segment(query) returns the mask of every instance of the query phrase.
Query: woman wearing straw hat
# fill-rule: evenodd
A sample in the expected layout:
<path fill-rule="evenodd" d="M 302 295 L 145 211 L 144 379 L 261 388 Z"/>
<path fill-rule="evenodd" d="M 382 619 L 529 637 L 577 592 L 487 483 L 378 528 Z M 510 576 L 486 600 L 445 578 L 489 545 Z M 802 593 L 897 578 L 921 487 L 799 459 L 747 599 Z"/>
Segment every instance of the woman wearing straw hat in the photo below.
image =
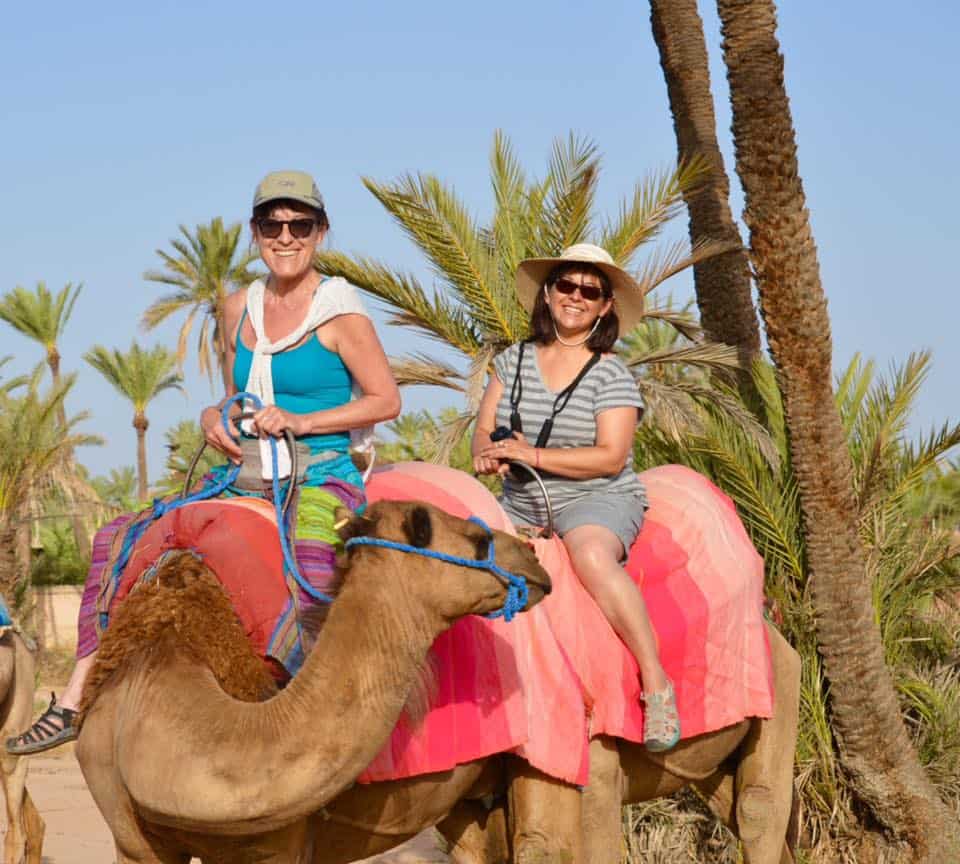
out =
<path fill-rule="evenodd" d="M 380 342 L 355 288 L 341 278 L 323 280 L 313 267 L 314 254 L 330 229 L 327 213 L 317 185 L 308 173 L 297 171 L 277 171 L 266 176 L 255 189 L 250 227 L 269 275 L 228 296 L 224 311 L 227 338 L 226 365 L 234 374 L 228 397 L 242 389 L 259 397 L 263 405 L 244 426 L 244 451 L 236 442 L 237 428 L 225 429 L 219 405 L 205 408 L 200 419 L 206 442 L 234 461 L 243 461 L 244 471 L 227 494 L 264 494 L 273 472 L 268 438 L 279 438 L 289 429 L 297 439 L 301 483 L 295 531 L 302 574 L 316 588 L 333 572 L 333 514 L 340 505 L 355 509 L 364 503 L 363 479 L 348 454 L 351 432 L 399 415 L 400 395 Z M 78 620 L 77 663 L 66 687 L 28 731 L 6 741 L 7 752 L 23 755 L 45 751 L 76 738 L 74 720 L 87 674 L 93 666 L 99 641 L 96 627 L 97 603 L 112 538 L 134 518 L 132 514 L 111 523 L 98 534 Z M 292 672 L 293 659 L 302 659 L 281 636 L 292 629 L 293 622 L 273 640 L 279 646 L 272 655 Z M 278 478 L 289 477 L 291 461 L 285 447 L 280 447 Z M 212 480 L 225 476 L 226 466 L 213 469 Z"/>
<path fill-rule="evenodd" d="M 668 750 L 679 740 L 680 728 L 672 685 L 660 664 L 656 640 L 641 593 L 621 565 L 638 533 L 647 504 L 643 488 L 631 466 L 634 431 L 644 406 L 630 370 L 611 352 L 617 338 L 637 323 L 643 312 L 643 294 L 634 279 L 615 264 L 606 250 L 589 243 L 566 248 L 558 258 L 527 259 L 519 265 L 516 282 L 519 300 L 531 315 L 531 339 L 514 345 L 495 358 L 494 370 L 481 402 L 472 448 L 477 473 L 500 473 L 504 479 L 502 504 L 516 524 L 542 526 L 546 513 L 537 487 L 510 473 L 509 462 L 518 459 L 540 470 L 553 504 L 556 528 L 567 548 L 579 577 L 639 664 L 645 696 L 645 746 L 654 751 Z"/>

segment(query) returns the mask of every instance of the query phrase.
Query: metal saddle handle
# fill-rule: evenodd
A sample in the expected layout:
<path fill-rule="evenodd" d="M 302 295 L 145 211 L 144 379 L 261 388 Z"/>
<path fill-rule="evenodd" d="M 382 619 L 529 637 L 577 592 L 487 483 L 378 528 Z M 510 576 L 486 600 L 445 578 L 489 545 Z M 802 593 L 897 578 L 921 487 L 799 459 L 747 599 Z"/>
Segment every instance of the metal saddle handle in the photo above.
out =
<path fill-rule="evenodd" d="M 291 504 L 297 485 L 296 480 L 298 473 L 298 460 L 296 444 L 296 437 L 288 427 L 284 432 L 284 437 L 290 453 L 291 463 L 290 481 L 283 501 L 282 512 L 284 519 Z M 204 439 L 193 456 L 189 465 L 181 491 L 180 498 L 186 498 L 193 483 L 193 477 L 202 455 L 208 445 Z M 253 418 L 254 412 L 248 411 L 240 414 L 234 419 L 241 421 Z"/>
<path fill-rule="evenodd" d="M 526 471 L 537 484 L 543 498 L 546 510 L 547 518 L 547 523 L 541 535 L 546 539 L 552 538 L 554 531 L 554 519 L 551 499 L 548 491 L 539 472 L 526 462 L 519 460 L 510 460 L 510 465 Z"/>

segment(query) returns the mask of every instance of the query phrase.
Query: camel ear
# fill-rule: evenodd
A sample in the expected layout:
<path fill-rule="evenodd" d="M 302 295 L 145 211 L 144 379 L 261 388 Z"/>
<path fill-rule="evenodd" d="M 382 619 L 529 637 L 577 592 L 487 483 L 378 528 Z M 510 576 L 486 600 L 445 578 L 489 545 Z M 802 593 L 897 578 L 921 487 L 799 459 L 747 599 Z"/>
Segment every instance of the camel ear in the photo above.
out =
<path fill-rule="evenodd" d="M 358 515 L 346 507 L 337 507 L 334 516 L 334 527 L 343 543 L 353 537 L 369 535 L 372 531 L 375 523 L 372 519 L 362 515 Z"/>
<path fill-rule="evenodd" d="M 404 522 L 404 529 L 410 544 L 417 548 L 424 548 L 429 546 L 432 540 L 432 520 L 429 512 L 424 506 L 415 506 L 408 512 Z"/>

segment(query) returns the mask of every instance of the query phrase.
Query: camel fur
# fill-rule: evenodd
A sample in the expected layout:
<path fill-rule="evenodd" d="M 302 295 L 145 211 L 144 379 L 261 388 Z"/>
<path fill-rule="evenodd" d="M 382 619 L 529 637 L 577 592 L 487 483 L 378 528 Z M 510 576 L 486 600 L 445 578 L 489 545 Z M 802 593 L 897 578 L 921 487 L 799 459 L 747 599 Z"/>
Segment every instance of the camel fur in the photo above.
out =
<path fill-rule="evenodd" d="M 142 586 L 115 611 L 100 648 L 106 663 L 90 680 L 76 752 L 87 784 L 114 837 L 118 864 L 186 864 L 192 856 L 217 864 L 310 862 L 317 853 L 306 817 L 322 809 L 355 780 L 385 742 L 421 672 L 428 649 L 438 634 L 463 615 L 490 612 L 502 606 L 507 590 L 499 578 L 488 572 L 373 547 L 352 548 L 338 564 L 342 585 L 315 646 L 295 680 L 267 701 L 241 701 L 225 689 L 262 698 L 264 677 L 233 652 L 248 647 L 231 608 L 220 602 L 203 566 L 188 551 L 169 560 L 175 572 L 159 567 L 156 583 Z M 483 528 L 417 502 L 380 502 L 346 526 L 345 535 L 369 534 L 473 559 L 485 557 L 489 540 Z M 497 565 L 527 577 L 531 606 L 549 592 L 549 578 L 525 542 L 495 531 Z M 180 609 L 197 602 L 195 612 Z M 148 623 L 128 620 L 142 615 Z"/>
<path fill-rule="evenodd" d="M 0 753 L 0 773 L 6 804 L 7 830 L 4 841 L 4 864 L 40 864 L 45 825 L 26 787 L 28 760 L 24 757 L 13 756 L 2 749 Z M 10 626 L 0 636 L 0 734 L 2 740 L 17 734 L 29 725 L 32 717 L 35 686 L 35 659 L 23 636 Z"/>

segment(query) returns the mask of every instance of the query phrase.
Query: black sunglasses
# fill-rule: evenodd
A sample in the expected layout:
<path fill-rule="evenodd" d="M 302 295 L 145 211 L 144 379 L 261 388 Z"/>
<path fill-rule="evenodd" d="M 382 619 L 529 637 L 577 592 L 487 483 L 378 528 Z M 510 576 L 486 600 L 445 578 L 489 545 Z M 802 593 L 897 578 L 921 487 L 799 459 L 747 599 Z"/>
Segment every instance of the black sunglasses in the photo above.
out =
<path fill-rule="evenodd" d="M 317 220 L 310 218 L 300 218 L 289 220 L 281 220 L 268 218 L 258 220 L 257 225 L 262 236 L 268 239 L 276 239 L 281 235 L 284 225 L 288 226 L 291 236 L 296 239 L 306 239 L 313 231 L 317 225 Z"/>
<path fill-rule="evenodd" d="M 592 302 L 607 296 L 602 287 L 589 284 L 581 284 L 567 278 L 561 277 L 554 281 L 552 287 L 559 293 L 565 295 L 570 295 L 579 290 L 581 297 L 585 300 Z"/>

